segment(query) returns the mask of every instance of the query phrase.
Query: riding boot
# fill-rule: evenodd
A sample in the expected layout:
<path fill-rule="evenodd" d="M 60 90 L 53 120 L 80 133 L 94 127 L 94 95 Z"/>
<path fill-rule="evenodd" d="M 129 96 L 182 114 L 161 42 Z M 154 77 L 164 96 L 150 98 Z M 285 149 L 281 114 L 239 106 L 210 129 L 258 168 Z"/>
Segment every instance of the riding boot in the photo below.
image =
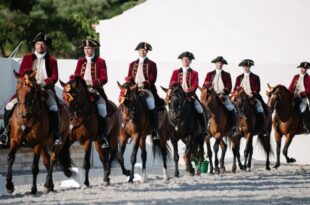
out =
<path fill-rule="evenodd" d="M 262 113 L 257 113 L 256 118 L 257 116 L 257 121 L 256 125 L 257 123 L 259 133 L 266 137 L 266 135 L 267 137 L 269 133 L 268 132 L 266 128 L 265 130 L 265 116 L 264 112 L 260 112 Z"/>
<path fill-rule="evenodd" d="M 2 145 L 7 146 L 9 141 L 10 131 L 9 121 L 14 109 L 13 107 L 11 110 L 4 109 L 4 129 L 0 136 L 0 145 Z"/>
<path fill-rule="evenodd" d="M 150 117 L 153 129 L 152 132 L 152 139 L 155 140 L 159 140 L 158 127 L 158 118 L 157 113 L 155 109 L 151 110 L 150 111 Z"/>
<path fill-rule="evenodd" d="M 60 122 L 59 115 L 58 111 L 50 111 L 50 118 L 52 123 L 51 123 L 53 131 L 54 131 L 54 136 L 53 141 L 54 139 L 54 145 L 57 146 L 61 145 L 62 144 L 62 140 L 60 132 Z"/>
<path fill-rule="evenodd" d="M 202 135 L 204 138 L 207 134 L 207 130 L 206 132 L 207 128 L 207 124 L 205 115 L 202 111 L 202 113 L 198 113 L 198 119 L 202 129 Z"/>
<path fill-rule="evenodd" d="M 236 126 L 237 120 L 236 114 L 234 110 L 230 111 L 228 111 L 228 116 L 230 117 L 228 117 L 232 126 L 232 129 L 231 130 L 233 135 L 235 135 L 239 134 L 239 132 Z"/>
<path fill-rule="evenodd" d="M 308 107 L 304 113 L 302 113 L 302 117 L 303 127 L 306 133 L 306 134 L 310 134 L 310 113 L 308 109 Z"/>
<path fill-rule="evenodd" d="M 107 117 L 103 118 L 104 117 L 99 116 L 99 135 L 101 143 L 101 148 L 106 149 L 104 148 L 109 148 L 109 142 L 107 132 L 108 122 Z"/>

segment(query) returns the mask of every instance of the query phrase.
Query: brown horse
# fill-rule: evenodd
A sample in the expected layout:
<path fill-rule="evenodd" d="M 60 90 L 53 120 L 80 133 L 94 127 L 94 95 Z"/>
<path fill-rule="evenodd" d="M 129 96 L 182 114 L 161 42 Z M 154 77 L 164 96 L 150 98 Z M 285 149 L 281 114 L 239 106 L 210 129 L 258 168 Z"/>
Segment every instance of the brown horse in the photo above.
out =
<path fill-rule="evenodd" d="M 241 137 L 245 137 L 246 141 L 246 146 L 244 152 L 244 157 L 245 159 L 243 169 L 250 171 L 253 151 L 253 137 L 258 134 L 258 139 L 260 143 L 263 147 L 266 155 L 266 170 L 270 170 L 270 165 L 269 156 L 272 151 L 270 142 L 271 122 L 272 117 L 271 116 L 272 113 L 270 111 L 265 117 L 265 127 L 268 131 L 268 136 L 264 136 L 260 129 L 258 130 L 256 109 L 253 104 L 255 103 L 253 99 L 249 99 L 247 95 L 241 86 L 235 93 L 232 98 L 236 105 L 239 111 L 239 129 Z M 233 173 L 236 169 L 235 160 L 235 155 L 234 157 Z"/>
<path fill-rule="evenodd" d="M 149 112 L 145 101 L 142 95 L 146 94 L 141 90 L 139 90 L 137 86 L 132 83 L 126 83 L 122 86 L 118 81 L 118 85 L 121 91 L 120 100 L 120 107 L 122 119 L 122 126 L 120 135 L 119 140 L 119 162 L 121 166 L 122 171 L 124 175 L 129 176 L 129 180 L 128 182 L 132 183 L 134 178 L 134 168 L 136 161 L 136 157 L 138 149 L 140 145 L 142 164 L 142 175 L 141 182 L 144 182 L 146 179 L 146 161 L 147 157 L 146 146 L 146 137 L 151 134 L 152 130 L 152 126 L 150 121 Z M 153 157 L 161 156 L 163 163 L 164 171 L 164 180 L 170 180 L 167 171 L 167 162 L 170 158 L 170 151 L 168 146 L 167 141 L 169 137 L 168 126 L 169 124 L 167 112 L 165 108 L 162 110 L 158 111 L 159 118 L 158 116 L 159 127 L 158 132 L 160 139 L 158 140 L 153 140 Z M 125 168 L 123 155 L 126 147 L 127 142 L 130 137 L 133 144 L 133 148 L 131 156 L 131 169 L 130 171 Z"/>
<path fill-rule="evenodd" d="M 213 148 L 215 155 L 215 171 L 217 174 L 225 172 L 224 162 L 227 146 L 223 139 L 224 136 L 228 137 L 232 142 L 232 148 L 234 156 L 238 158 L 240 169 L 242 166 L 240 159 L 239 150 L 239 146 L 240 140 L 239 136 L 233 135 L 232 136 L 231 127 L 232 126 L 229 122 L 228 114 L 226 109 L 222 103 L 222 99 L 217 95 L 212 85 L 199 88 L 201 92 L 201 99 L 202 103 L 205 107 L 209 115 L 209 120 L 208 131 L 210 136 L 205 139 L 207 146 L 207 150 L 210 163 L 210 173 L 213 174 L 212 151 L 211 152 L 210 137 L 211 137 L 215 137 L 215 142 Z M 220 169 L 218 166 L 219 163 L 217 153 L 218 155 L 219 147 L 220 145 L 222 149 L 222 153 L 220 161 Z M 235 167 L 231 168 L 234 172 Z"/>
<path fill-rule="evenodd" d="M 272 120 L 272 124 L 274 129 L 275 135 L 275 139 L 277 146 L 277 158 L 276 163 L 274 167 L 277 168 L 280 166 L 280 158 L 281 144 L 282 136 L 285 135 L 286 139 L 285 145 L 283 149 L 283 155 L 285 156 L 287 163 L 292 163 L 297 161 L 293 158 L 288 157 L 288 149 L 291 143 L 293 138 L 295 135 L 304 134 L 303 127 L 300 116 L 296 110 L 295 112 L 294 105 L 294 97 L 285 86 L 279 85 L 272 87 L 268 84 L 267 96 L 269 97 L 268 104 L 273 112 L 275 110 L 275 114 Z"/>
<path fill-rule="evenodd" d="M 30 194 L 37 194 L 37 187 L 36 182 L 39 169 L 39 163 L 40 155 L 42 154 L 44 164 L 47 170 L 47 175 L 45 185 L 44 183 L 45 192 L 53 191 L 54 187 L 52 176 L 53 168 L 58 158 L 58 162 L 63 169 L 65 175 L 69 177 L 72 175 L 71 169 L 71 160 L 69 151 L 64 144 L 60 146 L 53 147 L 53 134 L 50 129 L 50 124 L 47 107 L 45 106 L 44 99 L 41 89 L 38 86 L 34 77 L 36 73 L 34 72 L 26 72 L 22 75 L 17 74 L 14 70 L 14 74 L 17 79 L 16 93 L 17 101 L 18 99 L 17 105 L 14 110 L 10 122 L 11 129 L 10 136 L 10 147 L 8 157 L 8 170 L 6 178 L 7 182 L 6 187 L 9 193 L 14 192 L 14 185 L 12 181 L 12 168 L 17 150 L 21 147 L 24 142 L 33 149 L 34 157 L 32 166 L 33 182 Z M 60 131 L 64 143 L 66 143 L 69 132 L 69 111 L 64 105 L 60 105 L 61 124 Z"/>
<path fill-rule="evenodd" d="M 121 123 L 120 118 L 120 114 L 116 106 L 113 102 L 109 101 L 109 105 L 113 107 L 116 111 L 108 116 L 108 130 L 107 135 L 109 136 L 109 140 L 110 147 L 106 149 L 101 149 L 101 142 L 98 137 L 99 128 L 98 115 L 95 103 L 91 101 L 91 98 L 85 82 L 80 76 L 74 76 L 66 83 L 60 82 L 63 88 L 63 98 L 68 103 L 71 117 L 70 122 L 70 138 L 69 136 L 70 145 L 77 141 L 84 147 L 85 153 L 83 166 L 85 170 L 85 178 L 84 185 L 89 187 L 89 179 L 90 161 L 92 142 L 94 142 L 96 150 L 102 163 L 104 171 L 104 178 L 103 180 L 105 185 L 109 185 L 110 181 L 109 177 L 110 173 L 111 165 L 116 155 L 118 146 L 117 139 L 119 132 Z"/>

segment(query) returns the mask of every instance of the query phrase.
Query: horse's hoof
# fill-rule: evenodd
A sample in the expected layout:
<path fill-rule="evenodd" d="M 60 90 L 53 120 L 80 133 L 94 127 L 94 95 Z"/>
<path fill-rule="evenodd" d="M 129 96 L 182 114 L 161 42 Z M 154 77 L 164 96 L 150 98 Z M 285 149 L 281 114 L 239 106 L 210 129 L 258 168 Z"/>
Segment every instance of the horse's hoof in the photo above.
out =
<path fill-rule="evenodd" d="M 195 175 L 197 176 L 200 176 L 201 174 L 200 170 L 198 173 L 197 171 Z"/>
<path fill-rule="evenodd" d="M 15 190 L 14 184 L 11 182 L 12 183 L 8 183 L 6 186 L 7 192 L 10 194 L 12 194 Z"/>
<path fill-rule="evenodd" d="M 194 173 L 193 173 L 189 171 L 187 171 L 188 176 L 194 176 Z"/>
<path fill-rule="evenodd" d="M 123 173 L 123 175 L 128 176 L 130 176 L 130 170 L 124 170 Z"/>
<path fill-rule="evenodd" d="M 37 188 L 36 187 L 32 187 L 30 192 L 28 193 L 31 195 L 36 195 L 37 193 Z"/>
<path fill-rule="evenodd" d="M 292 163 L 296 162 L 296 159 L 292 158 L 289 158 L 287 161 L 287 163 Z"/>
<path fill-rule="evenodd" d="M 179 173 L 175 173 L 175 175 L 174 176 L 178 178 L 179 178 Z"/>
<path fill-rule="evenodd" d="M 239 165 L 240 170 L 244 170 L 244 166 L 243 165 Z"/>
<path fill-rule="evenodd" d="M 280 164 L 275 164 L 273 168 L 277 169 L 278 168 L 280 167 Z"/>
<path fill-rule="evenodd" d="M 44 186 L 43 189 L 43 194 L 47 194 L 52 190 L 49 188 Z"/>
<path fill-rule="evenodd" d="M 251 168 L 246 168 L 246 172 L 251 172 Z"/>
<path fill-rule="evenodd" d="M 270 171 L 271 170 L 270 166 L 266 166 L 266 170 Z"/>
<path fill-rule="evenodd" d="M 110 180 L 106 181 L 103 181 L 103 186 L 109 186 L 110 184 Z"/>
<path fill-rule="evenodd" d="M 224 168 L 220 168 L 220 174 L 224 174 L 226 171 L 225 166 Z"/>

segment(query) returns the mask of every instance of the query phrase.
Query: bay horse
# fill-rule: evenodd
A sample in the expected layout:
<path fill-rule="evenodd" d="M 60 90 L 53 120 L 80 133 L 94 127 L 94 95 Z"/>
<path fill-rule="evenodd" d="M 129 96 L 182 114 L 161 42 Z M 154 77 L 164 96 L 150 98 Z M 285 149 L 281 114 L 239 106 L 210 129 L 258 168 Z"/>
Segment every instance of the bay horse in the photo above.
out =
<path fill-rule="evenodd" d="M 173 127 L 170 137 L 172 145 L 174 150 L 175 172 L 175 176 L 178 177 L 179 175 L 178 163 L 179 159 L 178 150 L 178 141 L 181 139 L 186 146 L 185 154 L 186 158 L 186 170 L 188 174 L 192 176 L 196 173 L 192 166 L 191 159 L 193 154 L 196 154 L 199 163 L 197 173 L 198 176 L 201 172 L 201 164 L 204 158 L 204 149 L 203 151 L 204 137 L 206 136 L 202 136 L 202 129 L 198 120 L 198 117 L 192 101 L 195 100 L 187 96 L 183 89 L 181 85 L 178 84 L 168 89 L 161 87 L 167 94 L 166 99 L 166 103 L 168 106 L 170 123 Z"/>
<path fill-rule="evenodd" d="M 122 125 L 119 140 L 119 161 L 123 174 L 129 177 L 128 183 L 132 183 L 134 178 L 134 168 L 136 161 L 136 157 L 139 146 L 141 151 L 142 167 L 142 173 L 141 182 L 146 181 L 146 162 L 147 158 L 146 145 L 146 137 L 152 133 L 152 126 L 149 115 L 149 111 L 143 95 L 147 94 L 136 85 L 135 86 L 134 82 L 126 83 L 122 85 L 118 82 L 117 83 L 121 91 L 119 99 L 122 121 Z M 170 160 L 170 150 L 167 141 L 169 139 L 168 124 L 168 115 L 164 106 L 162 110 L 158 110 L 158 132 L 160 139 L 152 141 L 153 157 L 161 157 L 163 164 L 163 179 L 166 181 L 170 179 L 167 171 L 167 161 Z M 129 171 L 125 168 L 123 155 L 126 148 L 126 144 L 130 137 L 133 144 L 131 156 L 131 168 Z"/>
<path fill-rule="evenodd" d="M 240 138 L 238 135 L 233 135 L 231 131 L 231 127 L 232 125 L 229 121 L 228 114 L 226 109 L 222 103 L 223 99 L 218 96 L 213 87 L 213 85 L 209 85 L 202 88 L 199 87 L 201 94 L 201 101 L 207 111 L 208 115 L 209 115 L 208 126 L 209 137 L 205 138 L 206 143 L 210 166 L 210 174 L 213 174 L 213 168 L 214 170 L 212 159 L 212 153 L 210 141 L 210 138 L 213 137 L 215 138 L 215 142 L 213 148 L 215 156 L 215 162 L 214 160 L 215 170 L 216 174 L 224 173 L 225 171 L 224 160 L 227 149 L 227 145 L 222 138 L 228 137 L 228 140 L 232 142 L 232 148 L 234 159 L 237 158 L 239 163 L 240 169 L 242 169 L 242 165 L 239 152 Z M 218 167 L 219 163 L 218 156 L 219 146 L 221 146 L 222 152 L 220 162 L 220 167 Z M 236 168 L 233 165 L 232 170 L 234 172 Z"/>
<path fill-rule="evenodd" d="M 253 138 L 256 134 L 258 136 L 258 140 L 263 147 L 266 155 L 266 170 L 270 170 L 270 163 L 269 156 L 272 151 L 270 141 L 270 135 L 272 126 L 271 125 L 272 113 L 268 110 L 267 115 L 265 112 L 265 128 L 268 132 L 268 136 L 264 136 L 258 128 L 255 106 L 254 105 L 254 100 L 249 98 L 246 93 L 242 87 L 239 87 L 232 98 L 236 105 L 239 111 L 239 127 L 240 135 L 246 139 L 246 144 L 244 152 L 244 162 L 243 169 L 249 171 L 250 171 L 252 159 L 253 151 Z M 233 170 L 235 173 L 235 158 L 234 160 Z"/>
<path fill-rule="evenodd" d="M 7 182 L 6 187 L 9 193 L 14 193 L 14 185 L 12 181 L 12 168 L 17 150 L 21 147 L 24 142 L 33 149 L 34 155 L 32 166 L 32 170 L 33 180 L 30 194 L 37 194 L 37 176 L 39 172 L 39 165 L 40 155 L 42 155 L 44 164 L 47 171 L 46 181 L 44 185 L 44 192 L 47 193 L 54 190 L 52 174 L 54 166 L 57 160 L 64 173 L 69 178 L 72 174 L 71 169 L 72 162 L 69 151 L 67 147 L 67 141 L 69 133 L 69 112 L 67 108 L 64 104 L 60 104 L 59 108 L 61 121 L 60 132 L 63 143 L 59 146 L 53 146 L 53 133 L 51 130 L 50 122 L 48 114 L 48 110 L 44 102 L 43 92 L 36 82 L 35 77 L 36 73 L 31 71 L 27 71 L 23 74 L 19 74 L 14 71 L 14 74 L 17 79 L 16 91 L 17 103 L 9 123 L 11 127 L 10 138 L 10 145 L 8 157 L 8 169 L 6 178 Z"/>
<path fill-rule="evenodd" d="M 104 172 L 103 185 L 110 185 L 110 177 L 111 165 L 117 153 L 117 145 L 118 147 L 117 139 L 119 132 L 121 123 L 120 118 L 120 114 L 115 104 L 111 101 L 107 102 L 116 111 L 109 115 L 108 116 L 108 124 L 107 135 L 109 136 L 109 140 L 110 147 L 106 149 L 102 149 L 99 137 L 99 126 L 98 115 L 95 102 L 92 102 L 92 97 L 88 89 L 84 79 L 79 76 L 71 76 L 69 81 L 66 83 L 60 81 L 61 85 L 63 88 L 63 98 L 69 107 L 71 119 L 70 120 L 70 124 L 69 147 L 77 140 L 83 147 L 85 152 L 83 166 L 85 170 L 85 177 L 84 184 L 87 188 L 89 185 L 89 176 L 91 151 L 92 147 L 92 142 L 94 142 L 95 148 L 99 155 L 100 160 L 102 163 Z"/>
<path fill-rule="evenodd" d="M 277 147 L 276 151 L 277 155 L 276 163 L 274 168 L 278 168 L 280 165 L 280 160 L 281 144 L 282 136 L 285 135 L 286 139 L 285 144 L 283 150 L 283 155 L 285 156 L 287 163 L 291 163 L 296 162 L 296 159 L 288 157 L 288 149 L 295 135 L 304 134 L 303 130 L 303 126 L 301 121 L 300 114 L 296 111 L 294 101 L 294 97 L 285 86 L 281 85 L 276 85 L 278 86 L 273 87 L 268 84 L 268 89 L 266 93 L 268 97 L 268 104 L 273 113 L 275 110 L 275 114 L 272 120 L 272 125 L 274 129 L 276 143 Z"/>

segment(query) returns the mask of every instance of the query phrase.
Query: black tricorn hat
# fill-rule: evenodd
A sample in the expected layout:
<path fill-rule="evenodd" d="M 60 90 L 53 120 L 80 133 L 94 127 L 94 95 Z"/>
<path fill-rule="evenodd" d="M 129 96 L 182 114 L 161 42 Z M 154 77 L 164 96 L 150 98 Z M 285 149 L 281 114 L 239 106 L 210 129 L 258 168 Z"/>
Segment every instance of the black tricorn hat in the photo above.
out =
<path fill-rule="evenodd" d="M 182 53 L 178 56 L 178 59 L 182 59 L 183 57 L 187 57 L 191 60 L 195 59 L 194 54 L 188 51 L 186 51 Z"/>
<path fill-rule="evenodd" d="M 30 43 L 32 45 L 36 44 L 35 43 L 40 41 L 45 43 L 47 45 L 51 45 L 51 39 L 45 34 L 41 32 L 39 32 Z"/>
<path fill-rule="evenodd" d="M 310 67 L 310 63 L 308 62 L 301 62 L 299 66 L 296 68 L 304 68 L 309 69 Z"/>
<path fill-rule="evenodd" d="M 144 49 L 149 50 L 147 51 L 152 51 L 152 47 L 149 43 L 145 42 L 140 42 L 135 49 L 135 50 Z"/>
<path fill-rule="evenodd" d="M 221 56 L 219 56 L 217 57 L 210 62 L 213 63 L 222 62 L 224 64 L 228 64 L 226 60 Z"/>
<path fill-rule="evenodd" d="M 82 41 L 82 46 L 81 44 L 80 48 L 84 48 L 86 46 L 95 47 L 93 48 L 100 47 L 100 43 L 97 41 L 93 39 L 85 39 L 83 40 Z"/>
<path fill-rule="evenodd" d="M 240 62 L 239 66 L 250 66 L 248 67 L 254 66 L 254 61 L 250 59 L 246 59 L 244 60 L 241 62 Z"/>

